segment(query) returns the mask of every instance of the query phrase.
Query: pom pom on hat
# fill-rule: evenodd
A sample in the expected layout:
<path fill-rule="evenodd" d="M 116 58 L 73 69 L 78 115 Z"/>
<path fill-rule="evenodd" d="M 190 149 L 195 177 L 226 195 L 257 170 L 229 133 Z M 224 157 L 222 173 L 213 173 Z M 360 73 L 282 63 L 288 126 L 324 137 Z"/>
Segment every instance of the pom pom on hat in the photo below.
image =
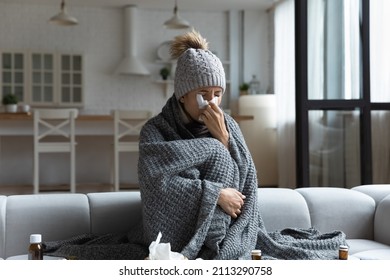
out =
<path fill-rule="evenodd" d="M 216 86 L 221 87 L 224 93 L 226 86 L 226 82 L 224 69 L 222 64 L 218 57 L 208 50 L 208 42 L 197 31 L 193 30 L 185 34 L 177 36 L 171 45 L 170 51 L 173 59 L 177 59 L 177 64 L 174 83 L 174 91 L 177 99 L 198 88 L 209 86 Z"/>

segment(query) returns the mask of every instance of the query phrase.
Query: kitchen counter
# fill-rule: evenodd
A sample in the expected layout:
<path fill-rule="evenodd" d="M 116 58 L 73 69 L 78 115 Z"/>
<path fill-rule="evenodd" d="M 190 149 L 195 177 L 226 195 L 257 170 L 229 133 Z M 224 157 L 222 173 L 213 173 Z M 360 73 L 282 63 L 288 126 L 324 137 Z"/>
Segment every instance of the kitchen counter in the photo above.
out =
<path fill-rule="evenodd" d="M 33 135 L 33 126 L 32 122 L 33 118 L 32 114 L 28 113 L 0 113 L 0 136 L 29 136 Z M 113 135 L 114 131 L 113 121 L 113 117 L 110 115 L 87 115 L 79 114 L 76 120 L 76 135 Z M 245 116 L 241 115 L 232 117 L 238 122 L 248 120 L 252 120 L 254 116 Z"/>
<path fill-rule="evenodd" d="M 0 113 L 0 121 L 7 120 L 32 120 L 32 114 L 30 113 Z M 86 115 L 80 114 L 77 118 L 78 121 L 112 121 L 113 119 L 111 115 Z M 248 120 L 253 120 L 253 116 L 247 115 L 232 115 L 233 118 L 238 122 Z"/>
<path fill-rule="evenodd" d="M 33 117 L 31 113 L 0 113 L 0 121 L 7 120 L 32 120 Z M 111 115 L 84 115 L 80 114 L 77 118 L 77 120 L 96 121 L 112 121 L 113 119 Z"/>

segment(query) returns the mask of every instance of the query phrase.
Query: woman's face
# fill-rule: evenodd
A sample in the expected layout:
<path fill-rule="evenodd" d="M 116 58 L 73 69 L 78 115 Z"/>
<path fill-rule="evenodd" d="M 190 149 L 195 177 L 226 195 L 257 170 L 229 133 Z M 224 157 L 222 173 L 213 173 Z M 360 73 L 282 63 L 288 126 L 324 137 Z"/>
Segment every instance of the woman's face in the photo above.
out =
<path fill-rule="evenodd" d="M 215 103 L 219 106 L 222 100 L 223 92 L 222 88 L 218 87 L 204 87 L 197 89 L 188 93 L 182 97 L 181 97 L 179 101 L 184 105 L 184 108 L 187 113 L 194 120 L 199 120 L 199 118 L 202 113 L 205 109 L 200 109 L 199 106 L 197 99 L 197 95 L 200 94 L 203 98 L 205 101 L 209 101 L 216 97 L 216 101 Z"/>

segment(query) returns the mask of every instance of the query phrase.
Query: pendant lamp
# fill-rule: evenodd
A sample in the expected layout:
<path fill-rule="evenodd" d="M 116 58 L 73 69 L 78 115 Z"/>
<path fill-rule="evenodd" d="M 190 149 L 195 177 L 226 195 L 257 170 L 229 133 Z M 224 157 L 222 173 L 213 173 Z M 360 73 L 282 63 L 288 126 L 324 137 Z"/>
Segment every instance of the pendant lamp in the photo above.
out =
<path fill-rule="evenodd" d="M 61 7 L 60 12 L 56 15 L 50 18 L 49 21 L 50 22 L 58 25 L 67 26 L 77 25 L 78 24 L 78 20 L 75 18 L 67 14 L 66 8 L 65 5 L 65 0 L 62 0 L 61 3 Z"/>
<path fill-rule="evenodd" d="M 173 29 L 182 29 L 189 28 L 190 26 L 189 22 L 180 17 L 178 13 L 177 2 L 177 0 L 175 0 L 174 13 L 173 17 L 165 22 L 164 25 L 166 28 Z"/>

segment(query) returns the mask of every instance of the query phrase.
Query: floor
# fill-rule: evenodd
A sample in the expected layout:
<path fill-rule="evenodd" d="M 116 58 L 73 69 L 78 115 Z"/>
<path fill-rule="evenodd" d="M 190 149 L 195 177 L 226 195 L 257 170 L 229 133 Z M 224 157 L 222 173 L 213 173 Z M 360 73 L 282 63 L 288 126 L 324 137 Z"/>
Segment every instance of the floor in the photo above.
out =
<path fill-rule="evenodd" d="M 13 185 L 1 186 L 0 184 L 0 195 L 12 195 L 29 194 L 33 194 L 33 185 Z M 108 184 L 85 184 L 81 185 L 76 185 L 76 192 L 79 193 L 104 192 L 110 192 L 114 189 L 112 185 Z M 56 193 L 69 192 L 69 186 L 65 185 L 59 185 L 57 186 L 42 186 L 41 193 Z M 138 186 L 134 184 L 126 184 L 121 186 L 121 190 L 131 190 L 138 189 Z"/>

